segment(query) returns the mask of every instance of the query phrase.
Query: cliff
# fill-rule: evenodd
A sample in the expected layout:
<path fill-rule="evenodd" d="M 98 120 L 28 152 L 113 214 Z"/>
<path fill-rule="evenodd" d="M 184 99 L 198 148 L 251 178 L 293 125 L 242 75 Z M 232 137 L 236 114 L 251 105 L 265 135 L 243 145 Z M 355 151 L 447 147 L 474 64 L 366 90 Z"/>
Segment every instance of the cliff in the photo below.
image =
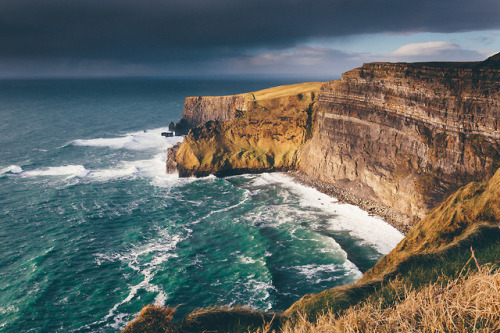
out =
<path fill-rule="evenodd" d="M 199 97 L 187 98 L 183 117 L 180 123 L 194 127 L 177 151 L 170 152 L 169 172 L 177 168 L 181 176 L 225 175 L 238 173 L 296 169 L 313 178 L 349 191 L 358 197 L 396 209 L 416 221 L 447 196 L 466 183 L 488 179 L 500 165 L 500 62 L 497 55 L 483 62 L 461 63 L 371 63 L 345 73 L 340 80 L 322 84 L 316 83 L 274 88 L 255 93 L 218 97 Z"/>
<path fill-rule="evenodd" d="M 183 117 L 180 123 L 195 125 L 204 119 L 209 121 L 191 129 L 181 145 L 169 150 L 168 171 L 172 171 L 176 168 L 181 176 L 204 176 L 209 174 L 224 175 L 252 172 L 287 170 L 295 167 L 299 148 L 311 137 L 315 110 L 315 97 L 323 83 L 314 82 L 295 85 L 282 86 L 251 93 L 231 96 L 187 98 Z"/>
<path fill-rule="evenodd" d="M 483 63 L 371 63 L 345 73 L 340 81 L 330 82 L 322 88 L 317 101 L 317 128 L 312 138 L 301 152 L 299 170 L 313 177 L 356 192 L 362 187 L 364 195 L 392 207 L 398 207 L 404 213 L 421 219 L 428 210 L 458 188 L 470 181 L 487 179 L 500 165 L 500 67 L 493 57 Z"/>
<path fill-rule="evenodd" d="M 500 216 L 500 53 L 483 62 L 467 63 L 366 64 L 347 73 L 338 81 L 275 88 L 252 94 L 237 95 L 234 100 L 228 97 L 199 98 L 188 102 L 182 122 L 195 126 L 202 118 L 209 121 L 192 129 L 182 144 L 169 151 L 170 169 L 178 168 L 180 175 L 224 174 L 294 168 L 316 180 L 321 180 L 387 205 L 418 218 L 423 217 L 391 253 L 384 257 L 356 283 L 305 296 L 282 314 L 263 313 L 239 308 L 212 308 L 195 311 L 178 324 L 170 322 L 172 310 L 158 309 L 152 312 L 167 318 L 156 321 L 140 317 L 127 327 L 127 332 L 141 331 L 143 324 L 176 332 L 265 330 L 317 332 L 314 322 L 326 324 L 326 329 L 348 330 L 342 322 L 350 321 L 352 331 L 371 331 L 385 327 L 387 331 L 499 330 L 498 274 L 499 270 Z M 452 294 L 454 315 L 447 312 L 443 318 L 428 316 L 440 310 L 428 300 L 449 299 Z M 464 283 L 482 274 L 487 289 L 477 291 Z M 386 318 L 392 313 L 401 318 L 411 317 L 415 325 L 410 327 L 401 321 L 392 322 Z M 428 296 L 423 303 L 416 302 L 415 293 L 421 291 Z M 396 312 L 402 303 L 413 304 L 411 311 Z M 480 265 L 490 266 L 485 274 Z M 449 195 L 465 183 L 469 184 Z M 493 302 L 478 302 L 487 298 Z M 477 269 L 480 274 L 471 275 Z"/>

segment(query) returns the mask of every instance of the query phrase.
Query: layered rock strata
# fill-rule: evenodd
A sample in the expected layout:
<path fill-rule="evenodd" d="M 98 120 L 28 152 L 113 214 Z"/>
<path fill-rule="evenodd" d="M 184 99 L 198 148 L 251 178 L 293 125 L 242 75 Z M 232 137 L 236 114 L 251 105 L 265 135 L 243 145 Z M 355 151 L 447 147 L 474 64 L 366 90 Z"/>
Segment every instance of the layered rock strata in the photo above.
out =
<path fill-rule="evenodd" d="M 223 121 L 228 121 L 234 119 L 236 115 L 236 110 L 239 110 L 243 112 L 247 111 L 247 104 L 252 97 L 248 94 L 238 94 L 240 95 L 222 96 L 202 96 L 188 97 L 185 99 L 183 116 L 181 120 L 176 126 L 175 130 L 178 136 L 188 134 L 188 130 L 212 120 Z"/>
<path fill-rule="evenodd" d="M 420 219 L 432 207 L 446 196 L 470 181 L 488 179 L 500 165 L 500 70 L 480 63 L 423 63 L 413 64 L 371 63 L 345 73 L 341 80 L 331 82 L 323 87 L 318 97 L 317 128 L 312 138 L 302 149 L 298 169 L 314 178 L 340 186 L 392 207 L 396 207 L 404 213 Z"/>
<path fill-rule="evenodd" d="M 361 198 L 391 207 L 418 220 L 432 207 L 467 182 L 488 179 L 500 165 L 500 54 L 483 62 L 471 63 L 371 63 L 345 73 L 340 80 L 321 85 L 316 83 L 275 88 L 255 93 L 221 97 L 187 98 L 182 122 L 191 126 L 201 125 L 192 129 L 182 145 L 170 153 L 174 158 L 170 170 L 177 168 L 181 176 L 216 174 L 221 175 L 238 173 L 296 169 L 317 180 L 332 184 Z"/>

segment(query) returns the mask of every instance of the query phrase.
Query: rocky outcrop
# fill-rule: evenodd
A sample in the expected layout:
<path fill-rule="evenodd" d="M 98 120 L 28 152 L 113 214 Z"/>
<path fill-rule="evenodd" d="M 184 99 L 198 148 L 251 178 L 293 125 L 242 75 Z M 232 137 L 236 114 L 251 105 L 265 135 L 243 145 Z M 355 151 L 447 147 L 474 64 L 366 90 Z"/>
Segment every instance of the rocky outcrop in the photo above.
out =
<path fill-rule="evenodd" d="M 465 183 L 487 179 L 500 165 L 500 54 L 483 62 L 467 63 L 371 63 L 345 73 L 340 80 L 321 85 L 317 83 L 280 87 L 254 93 L 219 97 L 197 97 L 187 98 L 182 122 L 190 126 L 202 125 L 193 129 L 175 154 L 178 169 L 181 176 L 215 174 L 221 175 L 238 173 L 296 169 L 313 178 L 352 192 L 358 197 L 394 208 L 418 221 L 432 207 Z"/>
<path fill-rule="evenodd" d="M 183 135 L 188 133 L 189 129 L 201 125 L 210 120 L 227 121 L 234 119 L 237 111 L 245 112 L 247 107 L 246 99 L 251 97 L 246 94 L 238 94 L 240 95 L 222 96 L 203 96 L 189 97 L 185 99 L 183 116 L 179 123 L 176 126 L 176 135 Z"/>
<path fill-rule="evenodd" d="M 170 172 L 176 162 L 180 176 L 204 176 L 209 174 L 224 175 L 253 172 L 284 170 L 295 168 L 299 149 L 311 137 L 315 110 L 315 98 L 322 84 L 313 82 L 302 84 L 278 87 L 236 96 L 232 99 L 226 96 L 221 97 L 189 98 L 185 101 L 189 108 L 185 109 L 183 119 L 194 124 L 202 119 L 209 121 L 192 129 L 176 152 L 169 150 L 170 159 L 175 156 L 175 162 L 167 162 L 171 165 L 167 168 Z M 203 107 L 215 108 L 200 112 Z"/>

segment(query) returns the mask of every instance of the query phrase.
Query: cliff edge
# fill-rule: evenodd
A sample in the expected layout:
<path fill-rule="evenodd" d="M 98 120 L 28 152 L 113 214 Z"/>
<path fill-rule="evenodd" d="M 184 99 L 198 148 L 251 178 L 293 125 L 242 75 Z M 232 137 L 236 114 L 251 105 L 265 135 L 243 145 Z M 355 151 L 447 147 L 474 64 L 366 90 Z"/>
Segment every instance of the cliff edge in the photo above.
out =
<path fill-rule="evenodd" d="M 500 165 L 500 68 L 497 55 L 483 62 L 473 63 L 371 63 L 345 73 L 341 80 L 330 82 L 322 88 L 317 101 L 317 128 L 312 138 L 302 149 L 299 170 L 315 178 L 355 191 L 361 187 L 370 189 L 372 199 L 391 207 L 398 207 L 402 212 L 419 219 L 444 198 L 468 182 L 488 179 Z"/>

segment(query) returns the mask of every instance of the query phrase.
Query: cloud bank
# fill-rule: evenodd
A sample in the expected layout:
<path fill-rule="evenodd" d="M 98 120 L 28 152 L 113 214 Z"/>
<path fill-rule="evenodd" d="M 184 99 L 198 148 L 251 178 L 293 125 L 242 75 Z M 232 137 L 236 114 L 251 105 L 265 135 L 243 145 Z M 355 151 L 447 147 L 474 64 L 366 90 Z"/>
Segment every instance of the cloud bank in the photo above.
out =
<path fill-rule="evenodd" d="M 251 0 L 140 0 L 1 0 L 0 8 L 0 67 L 15 69 L 17 63 L 32 64 L 33 68 L 44 67 L 62 68 L 59 63 L 97 64 L 95 68 L 103 67 L 103 71 L 122 68 L 132 71 L 190 66 L 203 62 L 231 60 L 236 67 L 234 59 L 246 60 L 265 67 L 267 62 L 280 58 L 291 65 L 295 61 L 298 65 L 309 66 L 308 60 L 345 57 L 342 51 L 299 48 L 313 38 L 339 38 L 361 34 L 389 33 L 402 34 L 421 32 L 456 32 L 500 29 L 500 1 L 494 0 L 418 0 Z M 408 46 L 395 52 L 394 56 L 405 56 L 414 51 Z M 427 53 L 444 46 L 427 45 Z M 261 55 L 248 59 L 257 50 L 263 50 Z"/>

